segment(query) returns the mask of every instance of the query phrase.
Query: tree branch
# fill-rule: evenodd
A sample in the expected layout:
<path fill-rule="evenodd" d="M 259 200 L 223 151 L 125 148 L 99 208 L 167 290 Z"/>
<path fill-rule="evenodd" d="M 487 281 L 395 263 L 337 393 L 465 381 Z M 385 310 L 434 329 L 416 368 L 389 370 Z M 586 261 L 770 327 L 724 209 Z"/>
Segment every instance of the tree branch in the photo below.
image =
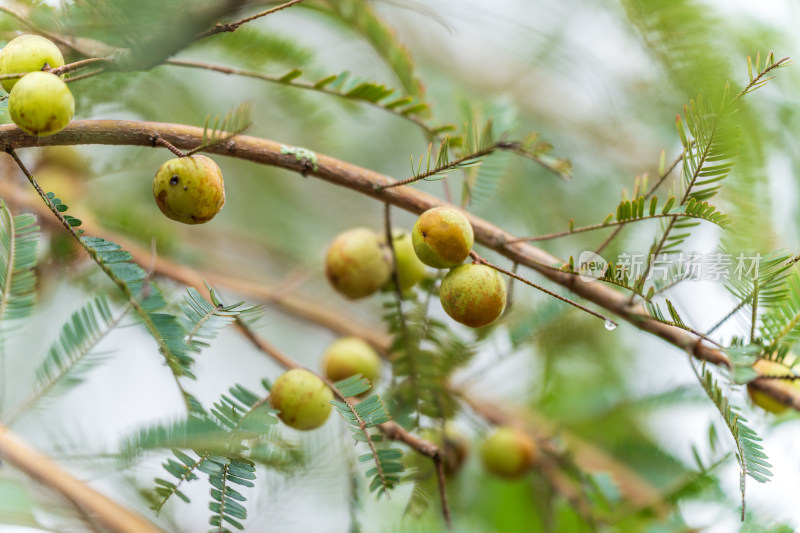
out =
<path fill-rule="evenodd" d="M 527 243 L 508 243 L 515 236 L 481 218 L 467 214 L 475 232 L 475 240 L 514 262 L 530 267 L 557 284 L 617 315 L 640 329 L 656 336 L 703 360 L 727 367 L 731 366 L 730 360 L 723 352 L 700 341 L 694 336 L 677 328 L 663 324 L 647 316 L 641 306 L 630 303 L 624 295 L 599 282 L 584 282 L 574 276 L 542 267 L 541 263 L 554 265 L 558 260 L 546 252 Z M 414 213 L 421 213 L 433 207 L 444 205 L 443 201 L 429 194 L 407 187 L 379 189 L 395 181 L 387 176 L 317 153 L 313 161 L 299 155 L 296 149 L 273 141 L 247 136 L 238 136 L 228 142 L 209 148 L 209 153 L 234 157 L 286 169 L 317 178 L 358 192 Z M 0 148 L 86 144 L 153 146 L 157 133 L 179 148 L 192 149 L 202 142 L 202 128 L 173 124 L 111 120 L 84 120 L 73 122 L 58 134 L 45 137 L 30 136 L 12 125 L 0 126 Z M 758 386 L 772 397 L 800 411 L 800 394 L 787 394 L 768 381 Z"/>
<path fill-rule="evenodd" d="M 39 482 L 57 491 L 89 514 L 106 528 L 116 533 L 163 533 L 163 531 L 136 513 L 120 505 L 69 474 L 48 457 L 33 449 L 23 442 L 4 426 L 0 426 L 0 458 Z"/>
<path fill-rule="evenodd" d="M 133 255 L 133 260 L 142 265 L 153 263 L 154 274 L 166 277 L 184 285 L 193 286 L 203 293 L 208 291 L 202 280 L 213 280 L 212 285 L 230 288 L 242 296 L 270 303 L 300 318 L 345 336 L 361 336 L 385 355 L 390 343 L 389 337 L 377 332 L 376 328 L 365 327 L 339 312 L 332 312 L 316 303 L 282 292 L 280 288 L 265 288 L 264 284 L 219 274 L 198 271 L 170 261 L 162 256 L 152 257 L 152 252 L 129 241 L 120 235 L 93 227 L 86 219 L 83 226 L 88 232 L 119 244 Z M 577 463 L 582 469 L 611 471 L 624 491 L 629 486 L 626 496 L 633 507 L 662 505 L 654 497 L 641 501 L 644 497 L 658 492 L 628 468 L 589 443 L 570 437 L 569 442 Z M 553 424 L 540 417 L 532 419 L 534 415 L 527 410 L 523 413 L 511 412 L 508 408 L 470 397 L 462 389 L 454 392 L 486 421 L 495 425 L 511 425 L 528 430 L 536 430 L 539 438 L 548 439 L 556 430 Z M 0 180 L 0 197 L 15 207 L 33 210 L 44 224 L 57 230 L 61 227 L 56 220 L 50 217 L 46 208 L 16 187 L 11 187 Z M 563 474 L 557 471 L 557 465 L 552 464 L 547 473 L 555 488 L 567 498 L 575 499 L 579 496 Z M 281 357 L 280 364 L 293 364 L 290 359 Z M 556 431 L 563 438 L 566 434 L 562 428 Z M 443 487 L 439 478 L 440 492 Z"/>

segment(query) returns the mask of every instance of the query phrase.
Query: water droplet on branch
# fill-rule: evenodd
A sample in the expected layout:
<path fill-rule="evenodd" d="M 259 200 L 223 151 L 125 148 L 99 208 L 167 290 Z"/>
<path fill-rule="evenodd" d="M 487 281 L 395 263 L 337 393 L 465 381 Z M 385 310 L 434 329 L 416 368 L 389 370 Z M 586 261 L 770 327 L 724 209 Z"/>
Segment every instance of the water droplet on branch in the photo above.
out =
<path fill-rule="evenodd" d="M 618 326 L 616 323 L 608 319 L 606 319 L 604 324 L 605 328 L 609 331 L 611 331 L 615 330 Z"/>

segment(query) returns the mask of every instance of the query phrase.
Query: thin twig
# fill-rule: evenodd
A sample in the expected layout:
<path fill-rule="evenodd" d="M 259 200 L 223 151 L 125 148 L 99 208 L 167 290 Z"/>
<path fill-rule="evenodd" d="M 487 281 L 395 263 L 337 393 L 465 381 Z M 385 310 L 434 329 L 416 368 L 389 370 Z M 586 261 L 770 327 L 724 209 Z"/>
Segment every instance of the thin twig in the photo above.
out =
<path fill-rule="evenodd" d="M 679 217 L 690 218 L 694 218 L 704 220 L 708 220 L 708 218 L 696 214 L 678 213 L 663 213 L 659 214 L 650 215 L 624 220 L 619 220 L 603 224 L 597 224 L 581 227 L 566 231 L 531 237 L 516 238 L 509 241 L 509 243 L 522 242 L 532 242 L 549 240 L 584 232 L 624 225 L 630 223 L 646 220 L 650 220 L 664 218 L 675 218 Z"/>
<path fill-rule="evenodd" d="M 189 60 L 169 59 L 163 63 L 167 65 L 209 70 L 226 74 L 253 78 L 268 82 L 330 95 L 351 101 L 365 104 L 390 113 L 415 124 L 428 136 L 434 135 L 435 129 L 412 114 L 405 114 L 395 108 L 389 108 L 377 102 L 349 97 L 346 93 L 323 86 L 319 87 L 312 83 L 300 81 L 296 79 L 287 82 L 279 76 L 272 76 L 253 71 Z"/>
<path fill-rule="evenodd" d="M 40 69 L 44 72 L 48 72 L 59 76 L 66 73 L 81 69 L 94 64 L 101 63 L 107 64 L 113 62 L 112 60 L 105 58 L 88 58 L 67 64 L 60 67 L 53 68 L 46 64 L 44 68 Z M 21 78 L 30 72 L 21 72 L 19 73 L 10 73 L 0 75 L 0 80 L 19 78 Z"/>
<path fill-rule="evenodd" d="M 518 280 L 545 293 L 569 304 L 583 311 L 603 320 L 607 324 L 616 328 L 618 323 L 605 316 L 582 305 L 568 298 L 564 297 L 545 288 L 513 272 L 493 264 L 484 259 L 475 252 L 471 250 L 470 255 L 477 263 L 483 264 L 500 272 L 510 277 Z"/>
<path fill-rule="evenodd" d="M 303 2 L 305 0 L 291 0 L 283 4 L 232 23 L 218 23 L 211 28 L 202 32 L 196 36 L 197 40 L 205 38 L 209 36 L 221 33 L 234 31 L 244 24 Z"/>
<path fill-rule="evenodd" d="M 446 484 L 443 461 L 443 456 L 439 456 L 433 459 L 437 475 L 437 483 L 440 495 L 443 517 L 448 530 L 452 530 L 452 519 L 446 492 Z"/>
<path fill-rule="evenodd" d="M 95 70 L 87 73 L 74 76 L 67 77 L 64 81 L 67 83 L 71 83 L 77 81 L 89 78 L 106 72 L 106 69 L 102 68 Z"/>
<path fill-rule="evenodd" d="M 507 143 L 498 143 L 469 154 L 445 164 L 409 178 L 381 186 L 380 189 L 387 189 L 407 185 L 440 174 L 450 171 L 457 168 L 465 163 L 482 158 L 500 149 L 502 145 Z"/>
<path fill-rule="evenodd" d="M 180 158 L 186 157 L 188 155 L 176 147 L 171 143 L 158 134 L 154 136 L 153 142 L 154 146 L 161 146 L 167 149 L 175 155 Z"/>

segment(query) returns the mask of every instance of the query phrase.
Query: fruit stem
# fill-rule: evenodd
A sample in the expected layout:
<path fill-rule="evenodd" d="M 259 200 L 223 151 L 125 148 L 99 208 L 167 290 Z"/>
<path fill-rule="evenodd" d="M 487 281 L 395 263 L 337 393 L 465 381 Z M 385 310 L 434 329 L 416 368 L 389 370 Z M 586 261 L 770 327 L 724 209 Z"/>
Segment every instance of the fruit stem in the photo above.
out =
<path fill-rule="evenodd" d="M 188 154 L 182 151 L 161 136 L 160 134 L 156 133 L 153 137 L 153 146 L 162 146 L 166 148 L 174 154 L 180 157 L 187 157 Z"/>

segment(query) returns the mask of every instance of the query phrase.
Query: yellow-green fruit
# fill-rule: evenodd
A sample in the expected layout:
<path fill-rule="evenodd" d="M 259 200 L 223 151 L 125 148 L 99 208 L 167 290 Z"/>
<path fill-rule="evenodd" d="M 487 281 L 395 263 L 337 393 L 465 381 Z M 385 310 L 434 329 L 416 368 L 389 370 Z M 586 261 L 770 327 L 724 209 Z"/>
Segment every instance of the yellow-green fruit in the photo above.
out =
<path fill-rule="evenodd" d="M 793 369 L 788 366 L 794 360 L 794 356 L 789 353 L 782 363 L 759 358 L 753 366 L 754 370 L 763 376 L 791 376 L 797 374 Z M 782 403 L 758 389 L 751 384 L 747 384 L 747 390 L 748 394 L 754 404 L 771 413 L 779 414 L 787 410 L 788 406 Z M 789 389 L 800 389 L 800 380 L 774 380 L 780 383 L 780 387 Z"/>
<path fill-rule="evenodd" d="M 488 266 L 480 264 L 465 264 L 453 268 L 442 281 L 440 289 L 440 301 L 446 313 L 455 320 L 468 326 L 477 328 L 488 325 L 497 319 L 502 313 L 506 304 L 506 284 L 500 273 Z"/>
<path fill-rule="evenodd" d="M 65 65 L 64 59 L 58 47 L 46 38 L 36 35 L 23 35 L 10 41 L 0 52 L 0 75 L 40 71 L 46 65 L 54 69 Z M 3 88 L 9 93 L 20 79 L 19 78 L 0 79 Z"/>
<path fill-rule="evenodd" d="M 214 161 L 204 155 L 194 155 L 190 157 L 180 157 L 169 160 L 158 169 L 153 182 L 153 193 L 158 206 L 165 215 L 171 219 L 188 224 L 200 224 L 211 220 L 222 208 L 225 202 L 224 182 L 221 171 Z"/>
<path fill-rule="evenodd" d="M 351 299 L 366 297 L 376 292 L 389 281 L 391 274 L 391 254 L 386 245 L 376 233 L 366 228 L 354 228 L 341 234 L 333 241 L 326 255 L 325 266 L 326 275 L 331 284 L 338 292 Z"/>
<path fill-rule="evenodd" d="M 408 291 L 423 279 L 426 274 L 426 266 L 417 256 L 414 249 L 411 236 L 408 232 L 401 230 L 393 232 L 393 245 L 396 261 L 396 266 L 400 287 L 402 292 Z"/>
<path fill-rule="evenodd" d="M 444 433 L 439 429 L 426 428 L 422 433 L 423 438 L 435 444 L 440 447 L 444 453 L 443 462 L 444 470 L 448 477 L 458 473 L 463 465 L 469 453 L 469 441 L 465 435 L 451 425 L 445 425 Z"/>
<path fill-rule="evenodd" d="M 460 264 L 469 256 L 474 240 L 473 230 L 471 224 L 462 212 L 452 208 L 444 207 L 436 207 L 425 212 L 419 217 L 412 230 L 412 237 L 413 247 L 418 257 L 424 264 L 436 268 L 450 268 Z"/>
<path fill-rule="evenodd" d="M 302 369 L 293 369 L 286 372 L 276 379 L 271 389 L 270 400 L 272 407 L 280 411 L 278 415 L 281 420 L 289 426 L 299 430 L 310 430 L 321 426 L 327 420 L 332 408 L 330 402 L 333 398 L 332 390 L 318 377 L 309 371 Z"/>
<path fill-rule="evenodd" d="M 40 136 L 52 135 L 62 130 L 70 121 L 74 114 L 74 99 L 65 82 L 57 76 L 46 72 L 32 72 L 22 77 L 14 86 L 10 93 L 8 101 L 8 109 L 10 117 L 18 127 L 28 133 Z"/>
<path fill-rule="evenodd" d="M 519 477 L 528 471 L 534 464 L 538 455 L 536 444 L 530 436 L 512 427 L 498 427 L 490 437 L 486 439 L 481 448 L 481 455 L 484 466 L 490 472 L 496 475 L 509 478 Z"/>
<path fill-rule="evenodd" d="M 357 374 L 361 374 L 373 384 L 378 380 L 380 374 L 381 362 L 379 357 L 373 348 L 365 341 L 357 337 L 343 337 L 332 342 L 326 349 L 323 356 L 323 367 L 325 376 L 334 382 L 346 379 Z"/>

